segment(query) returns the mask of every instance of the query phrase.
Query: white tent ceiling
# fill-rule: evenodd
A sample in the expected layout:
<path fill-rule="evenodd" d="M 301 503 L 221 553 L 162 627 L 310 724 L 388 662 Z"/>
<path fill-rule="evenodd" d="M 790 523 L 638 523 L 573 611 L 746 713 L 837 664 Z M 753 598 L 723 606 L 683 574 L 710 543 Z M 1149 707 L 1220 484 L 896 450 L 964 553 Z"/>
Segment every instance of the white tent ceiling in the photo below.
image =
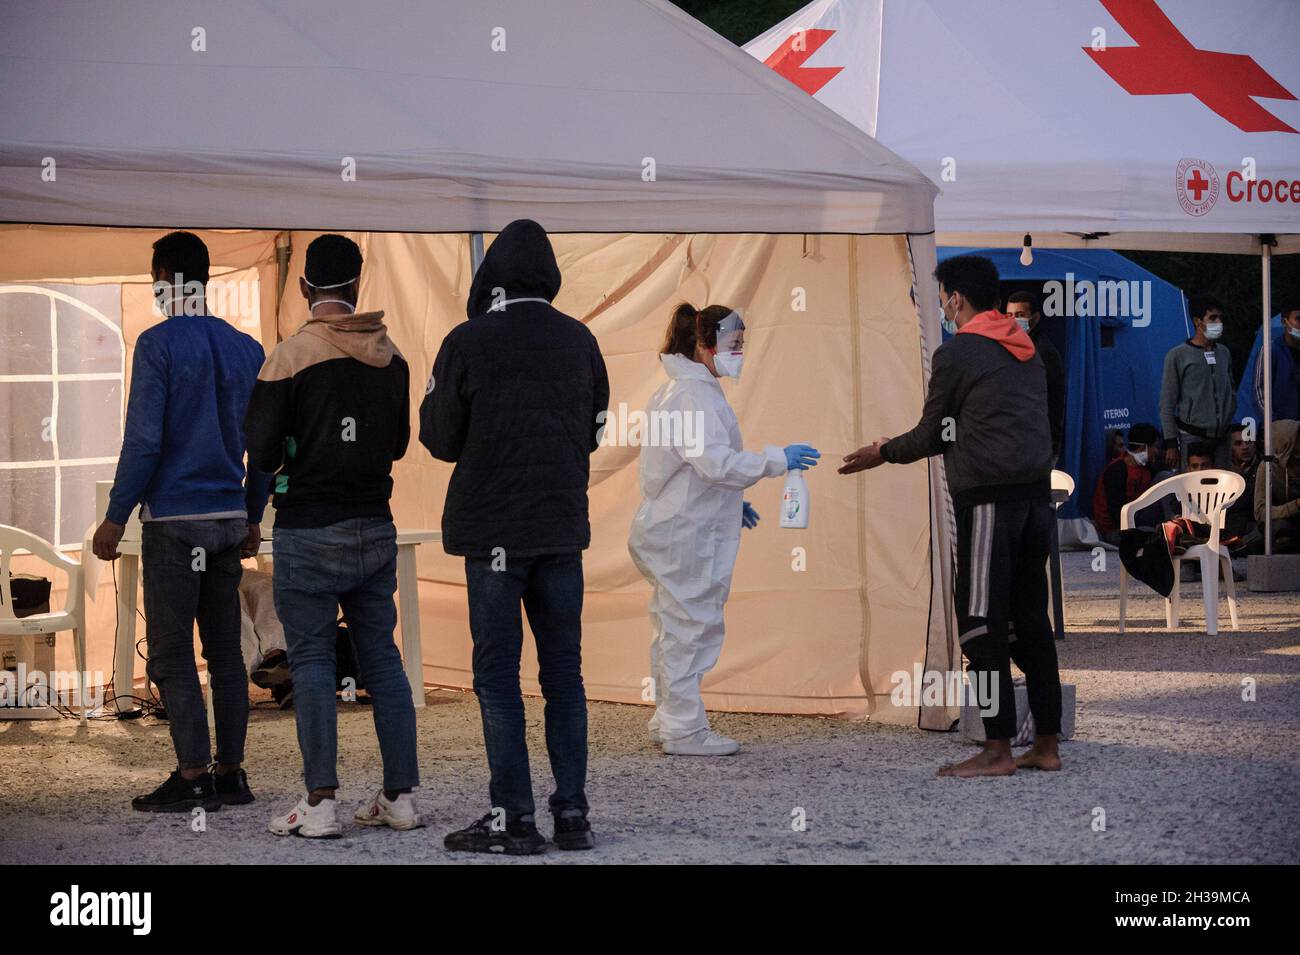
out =
<path fill-rule="evenodd" d="M 0 39 L 0 221 L 100 225 L 337 229 L 426 232 L 495 231 L 514 218 L 533 217 L 555 232 L 739 232 L 930 233 L 934 187 L 916 170 L 664 0 L 568 0 L 562 5 L 511 0 L 391 0 L 363 5 L 337 0 L 231 1 L 129 0 L 114 3 L 62 1 L 8 6 Z M 356 180 L 344 177 L 351 159 Z"/>

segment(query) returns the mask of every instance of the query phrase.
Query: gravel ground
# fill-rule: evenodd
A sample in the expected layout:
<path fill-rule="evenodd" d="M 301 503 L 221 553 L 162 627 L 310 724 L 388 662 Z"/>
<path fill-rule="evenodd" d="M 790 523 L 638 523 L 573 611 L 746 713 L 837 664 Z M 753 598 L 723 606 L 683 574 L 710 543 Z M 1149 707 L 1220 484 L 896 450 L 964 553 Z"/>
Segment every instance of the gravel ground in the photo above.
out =
<path fill-rule="evenodd" d="M 419 717 L 420 761 L 425 783 L 416 798 L 431 827 L 407 833 L 346 827 L 344 839 L 326 842 L 276 838 L 264 830 L 270 814 L 288 809 L 299 795 L 299 760 L 291 714 L 258 707 L 251 718 L 248 771 L 258 802 L 208 815 L 206 831 L 192 832 L 189 816 L 149 816 L 130 811 L 129 798 L 156 785 L 174 763 L 165 724 L 97 722 L 84 731 L 74 721 L 0 722 L 0 863 L 42 862 L 117 863 L 470 862 L 544 864 L 564 862 L 1295 863 L 1300 860 L 1300 595 L 1242 594 L 1242 630 L 1210 638 L 1191 629 L 1202 623 L 1197 585 L 1186 584 L 1184 630 L 1164 633 L 1162 604 L 1149 593 L 1132 602 L 1128 634 L 1118 636 L 1114 554 L 1110 573 L 1090 573 L 1088 554 L 1066 554 L 1068 638 L 1060 647 L 1063 679 L 1078 686 L 1077 738 L 1063 745 L 1065 772 L 976 781 L 936 779 L 935 767 L 973 752 L 954 734 L 816 718 L 718 714 L 714 725 L 747 744 L 740 756 L 713 760 L 664 757 L 644 741 L 644 708 L 593 703 L 589 792 L 598 850 L 514 860 L 447 855 L 440 837 L 486 810 L 486 777 L 477 707 L 473 695 L 432 690 Z M 341 805 L 350 811 L 379 779 L 379 758 L 367 707 L 340 706 Z M 527 705 L 536 792 L 547 793 L 540 700 Z M 1242 702 L 1245 679 L 1255 680 L 1256 701 Z M 799 809 L 807 819 L 804 832 L 791 827 Z M 1104 812 L 1104 832 L 1093 826 Z"/>

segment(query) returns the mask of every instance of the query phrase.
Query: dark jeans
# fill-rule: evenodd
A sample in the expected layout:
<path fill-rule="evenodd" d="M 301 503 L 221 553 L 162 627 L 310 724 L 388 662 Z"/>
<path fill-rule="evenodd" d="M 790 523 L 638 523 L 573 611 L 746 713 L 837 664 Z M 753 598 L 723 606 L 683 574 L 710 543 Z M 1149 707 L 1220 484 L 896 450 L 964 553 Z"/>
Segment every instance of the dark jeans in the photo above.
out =
<path fill-rule="evenodd" d="M 970 663 L 970 675 L 974 686 L 996 691 L 996 712 L 983 717 L 987 740 L 1009 740 L 1016 736 L 1017 722 L 1010 665 L 1013 661 L 1025 674 L 1029 704 L 1038 736 L 1060 733 L 1061 691 L 1054 636 L 1048 616 L 1048 585 L 1045 567 L 1050 547 L 1051 522 L 1056 518 L 1050 502 L 1021 500 L 978 505 L 958 510 L 958 566 L 956 598 L 960 643 Z M 994 703 L 980 699 L 981 707 Z"/>
<path fill-rule="evenodd" d="M 272 539 L 274 563 L 273 584 L 276 610 L 284 628 L 293 685 L 296 725 L 307 791 L 337 788 L 337 712 L 336 657 L 338 614 L 341 606 L 355 648 L 360 680 L 372 699 L 374 724 L 383 764 L 383 787 L 389 791 L 411 789 L 419 785 L 415 717 L 411 691 L 395 641 L 396 532 L 391 519 L 370 517 L 349 519 L 326 527 L 307 529 L 275 528 Z"/>
<path fill-rule="evenodd" d="M 490 796 L 493 808 L 503 808 L 508 818 L 535 813 L 525 733 L 524 710 L 519 675 L 523 639 L 521 601 L 536 640 L 540 686 L 546 702 L 544 711 L 547 748 L 556 789 L 548 801 L 552 813 L 573 808 L 586 812 L 587 708 L 581 670 L 581 617 L 584 589 L 581 552 L 522 558 L 501 558 L 494 571 L 494 558 L 466 558 L 467 591 L 473 644 L 473 684 L 480 703 L 490 775 Z"/>
<path fill-rule="evenodd" d="M 206 711 L 193 652 L 194 628 L 196 620 L 212 693 L 218 763 L 237 764 L 243 761 L 248 715 L 248 682 L 241 651 L 241 624 L 238 588 L 242 573 L 239 550 L 248 530 L 244 519 L 144 522 L 142 529 L 142 564 L 149 679 L 157 686 L 167 713 L 170 732 L 180 768 L 191 769 L 209 766 L 211 753 Z"/>

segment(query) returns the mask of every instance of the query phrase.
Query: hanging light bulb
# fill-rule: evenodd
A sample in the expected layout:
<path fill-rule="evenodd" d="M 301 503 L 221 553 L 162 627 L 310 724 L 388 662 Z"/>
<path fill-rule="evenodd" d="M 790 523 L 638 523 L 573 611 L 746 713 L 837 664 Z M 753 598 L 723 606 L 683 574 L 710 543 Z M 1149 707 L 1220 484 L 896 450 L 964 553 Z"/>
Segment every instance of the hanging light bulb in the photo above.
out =
<path fill-rule="evenodd" d="M 1019 260 L 1021 265 L 1026 267 L 1031 265 L 1033 261 L 1032 248 L 1032 236 L 1026 233 L 1023 240 L 1023 246 L 1021 255 Z"/>

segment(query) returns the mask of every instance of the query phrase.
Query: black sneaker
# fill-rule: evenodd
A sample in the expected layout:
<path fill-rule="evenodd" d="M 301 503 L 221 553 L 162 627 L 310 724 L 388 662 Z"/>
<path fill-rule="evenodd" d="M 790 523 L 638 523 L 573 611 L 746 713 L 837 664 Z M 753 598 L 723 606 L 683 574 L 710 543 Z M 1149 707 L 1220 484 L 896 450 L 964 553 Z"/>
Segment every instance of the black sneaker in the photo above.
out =
<path fill-rule="evenodd" d="M 137 797 L 132 800 L 133 809 L 144 812 L 187 812 L 200 806 L 209 812 L 221 809 L 222 802 L 215 793 L 211 776 L 207 772 L 194 780 L 185 780 L 177 769 L 168 778 L 163 784 L 150 794 Z"/>
<path fill-rule="evenodd" d="M 250 672 L 250 680 L 256 685 L 267 690 L 274 686 L 290 682 L 291 674 L 286 651 L 276 649 L 270 652 L 257 667 Z"/>
<path fill-rule="evenodd" d="M 578 809 L 566 809 L 554 814 L 554 842 L 560 850 L 588 850 L 594 847 L 594 835 L 584 812 Z"/>
<path fill-rule="evenodd" d="M 213 782 L 214 792 L 223 805 L 245 805 L 253 802 L 255 798 L 248 785 L 245 770 L 241 768 L 226 774 L 217 773 L 215 763 L 210 769 L 210 775 Z"/>
<path fill-rule="evenodd" d="M 546 847 L 546 840 L 537 829 L 532 816 L 523 816 L 508 820 L 504 829 L 494 831 L 493 824 L 498 817 L 491 812 L 466 828 L 448 834 L 443 841 L 446 850 L 485 853 L 498 853 L 510 855 L 526 855 L 543 853 Z"/>

